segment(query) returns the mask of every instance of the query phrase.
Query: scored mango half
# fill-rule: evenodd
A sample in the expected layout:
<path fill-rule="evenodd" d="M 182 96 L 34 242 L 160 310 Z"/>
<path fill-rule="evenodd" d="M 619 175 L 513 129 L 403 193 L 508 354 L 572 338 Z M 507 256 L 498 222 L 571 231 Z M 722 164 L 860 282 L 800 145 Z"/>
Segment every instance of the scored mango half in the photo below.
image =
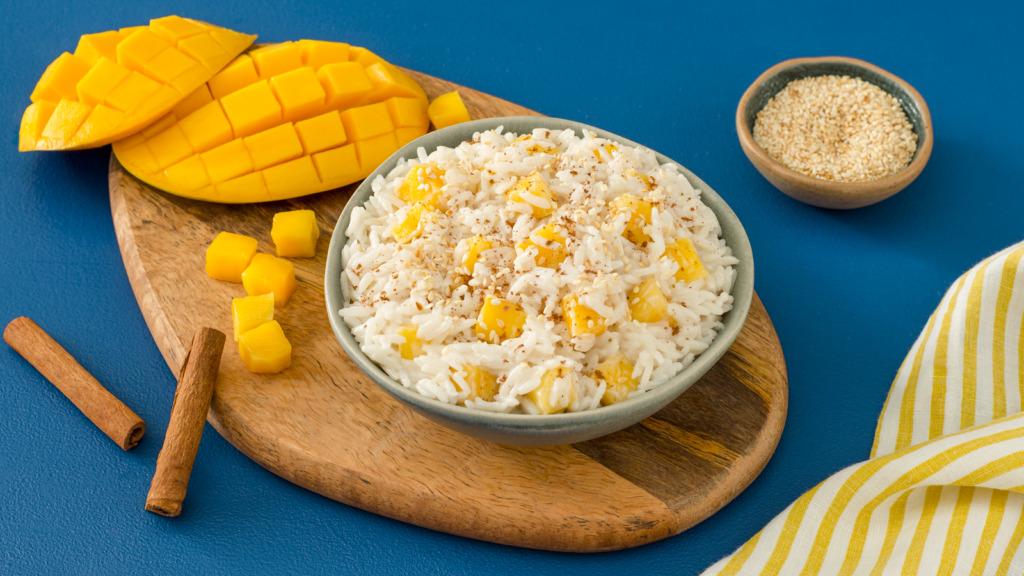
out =
<path fill-rule="evenodd" d="M 427 97 L 422 87 L 411 77 L 367 49 L 337 42 L 301 40 L 259 47 L 241 55 L 162 118 L 139 133 L 114 144 L 113 149 L 123 167 L 139 179 L 159 189 L 188 198 L 225 203 L 247 203 L 287 199 L 337 188 L 363 179 L 402 145 L 426 133 L 428 128 Z"/>
<path fill-rule="evenodd" d="M 19 151 L 66 150 L 99 147 L 135 133 L 165 114 L 252 44 L 256 36 L 243 34 L 202 22 L 174 16 L 151 20 L 149 25 L 84 35 L 80 39 L 74 53 L 63 53 L 48 66 L 32 92 L 31 103 L 23 114 L 19 137 Z"/>

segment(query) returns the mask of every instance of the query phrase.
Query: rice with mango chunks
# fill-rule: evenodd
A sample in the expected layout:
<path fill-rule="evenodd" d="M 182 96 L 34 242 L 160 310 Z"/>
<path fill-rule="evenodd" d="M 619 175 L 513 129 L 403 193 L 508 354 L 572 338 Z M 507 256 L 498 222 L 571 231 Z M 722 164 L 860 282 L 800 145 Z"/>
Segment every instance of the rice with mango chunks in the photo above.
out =
<path fill-rule="evenodd" d="M 483 132 L 454 148 L 441 147 L 429 154 L 421 147 L 416 159 L 400 161 L 392 172 L 371 182 L 373 195 L 353 211 L 342 256 L 341 288 L 348 304 L 340 312 L 365 354 L 401 385 L 438 400 L 480 410 L 542 414 L 595 409 L 649 391 L 683 369 L 710 344 L 721 327 L 721 317 L 731 309 L 736 259 L 722 238 L 719 221 L 675 164 L 659 164 L 653 151 L 621 145 L 586 131 L 536 129 L 530 134 L 505 133 L 501 128 Z"/>

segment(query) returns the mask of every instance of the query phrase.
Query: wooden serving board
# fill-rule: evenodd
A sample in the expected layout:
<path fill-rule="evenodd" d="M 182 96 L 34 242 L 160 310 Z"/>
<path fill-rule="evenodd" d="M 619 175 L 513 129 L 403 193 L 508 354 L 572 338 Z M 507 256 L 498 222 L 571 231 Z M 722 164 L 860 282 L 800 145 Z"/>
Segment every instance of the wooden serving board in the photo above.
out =
<path fill-rule="evenodd" d="M 126 173 L 112 156 L 109 177 L 113 221 L 129 278 L 145 319 L 170 369 L 177 374 L 194 330 L 203 324 L 229 334 L 209 418 L 214 428 L 243 453 L 277 475 L 334 500 L 406 522 L 462 536 L 529 548 L 582 552 L 629 548 L 677 534 L 713 514 L 751 483 L 772 455 L 784 426 L 788 393 L 786 368 L 779 340 L 769 317 L 756 294 L 746 325 L 733 347 L 709 373 L 673 403 L 654 416 L 619 433 L 575 445 L 539 448 L 508 447 L 470 438 L 438 426 L 399 404 L 365 377 L 342 351 L 329 326 L 323 292 L 325 261 L 331 232 L 355 186 L 291 201 L 254 205 L 222 205 L 188 200 L 153 190 Z M 322 232 L 316 258 L 294 260 L 300 288 L 277 316 L 294 347 L 293 366 L 277 376 L 250 375 L 231 340 L 231 298 L 245 295 L 241 285 L 213 280 L 204 273 L 205 249 L 220 230 L 257 237 L 262 252 L 275 253 L 270 234 L 273 213 L 300 208 L 314 209 Z M 431 98 L 458 88 L 473 118 L 536 113 L 500 99 L 411 71 Z"/>

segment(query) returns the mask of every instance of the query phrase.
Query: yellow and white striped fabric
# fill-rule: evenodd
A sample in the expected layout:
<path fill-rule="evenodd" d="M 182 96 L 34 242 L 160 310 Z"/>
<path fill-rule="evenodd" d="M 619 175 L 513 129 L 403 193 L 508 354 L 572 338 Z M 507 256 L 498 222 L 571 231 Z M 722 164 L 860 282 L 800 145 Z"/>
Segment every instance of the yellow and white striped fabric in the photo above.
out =
<path fill-rule="evenodd" d="M 1019 266 L 1024 250 L 1024 241 L 983 260 L 958 279 L 945 294 L 900 368 L 881 414 L 870 459 L 840 471 L 799 498 L 731 556 L 715 564 L 704 574 L 883 574 L 1024 575 L 1024 412 L 1020 412 L 1024 393 L 1024 267 Z"/>

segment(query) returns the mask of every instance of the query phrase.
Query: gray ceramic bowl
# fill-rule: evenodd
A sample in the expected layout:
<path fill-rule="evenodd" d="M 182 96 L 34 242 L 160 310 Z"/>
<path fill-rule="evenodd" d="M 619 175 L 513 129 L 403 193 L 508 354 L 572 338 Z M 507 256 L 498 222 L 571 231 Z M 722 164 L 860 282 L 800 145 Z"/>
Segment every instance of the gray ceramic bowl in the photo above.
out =
<path fill-rule="evenodd" d="M 851 58 L 831 56 L 787 60 L 770 68 L 760 75 L 743 94 L 737 108 L 735 123 L 742 149 L 757 170 L 776 188 L 795 199 L 818 207 L 838 209 L 858 208 L 879 202 L 904 189 L 921 173 L 931 154 L 933 139 L 931 120 L 929 110 L 922 96 L 908 83 L 896 76 L 868 62 Z M 758 112 L 791 81 L 819 75 L 844 75 L 864 80 L 880 87 L 899 101 L 918 138 L 917 150 L 909 165 L 900 172 L 886 177 L 864 182 L 839 182 L 820 179 L 793 170 L 770 157 L 754 140 L 752 132 Z"/>
<path fill-rule="evenodd" d="M 363 353 L 338 311 L 347 305 L 340 283 L 342 269 L 341 254 L 353 208 L 362 205 L 372 193 L 370 182 L 379 175 L 387 175 L 402 158 L 415 158 L 417 149 L 422 146 L 429 152 L 441 146 L 453 147 L 472 138 L 475 133 L 503 126 L 505 131 L 528 133 L 535 128 L 589 130 L 600 136 L 628 146 L 638 146 L 633 142 L 590 126 L 566 120 L 529 116 L 485 119 L 456 125 L 430 133 L 406 145 L 385 162 L 358 187 L 342 213 L 331 239 L 325 273 L 326 306 L 331 325 L 343 349 L 361 370 L 393 397 L 431 420 L 464 434 L 504 444 L 536 446 L 568 444 L 588 440 L 620 430 L 647 418 L 675 399 L 701 377 L 727 350 L 736 339 L 745 321 L 753 296 L 753 258 L 748 238 L 738 218 L 718 194 L 693 174 L 680 166 L 681 171 L 702 194 L 702 199 L 716 214 L 722 226 L 724 238 L 739 261 L 734 291 L 734 308 L 725 315 L 723 328 L 706 351 L 685 369 L 652 391 L 616 404 L 585 412 L 537 415 L 490 413 L 444 403 L 421 395 L 403 386 L 389 376 Z M 668 157 L 658 154 L 660 163 L 672 162 Z"/>

